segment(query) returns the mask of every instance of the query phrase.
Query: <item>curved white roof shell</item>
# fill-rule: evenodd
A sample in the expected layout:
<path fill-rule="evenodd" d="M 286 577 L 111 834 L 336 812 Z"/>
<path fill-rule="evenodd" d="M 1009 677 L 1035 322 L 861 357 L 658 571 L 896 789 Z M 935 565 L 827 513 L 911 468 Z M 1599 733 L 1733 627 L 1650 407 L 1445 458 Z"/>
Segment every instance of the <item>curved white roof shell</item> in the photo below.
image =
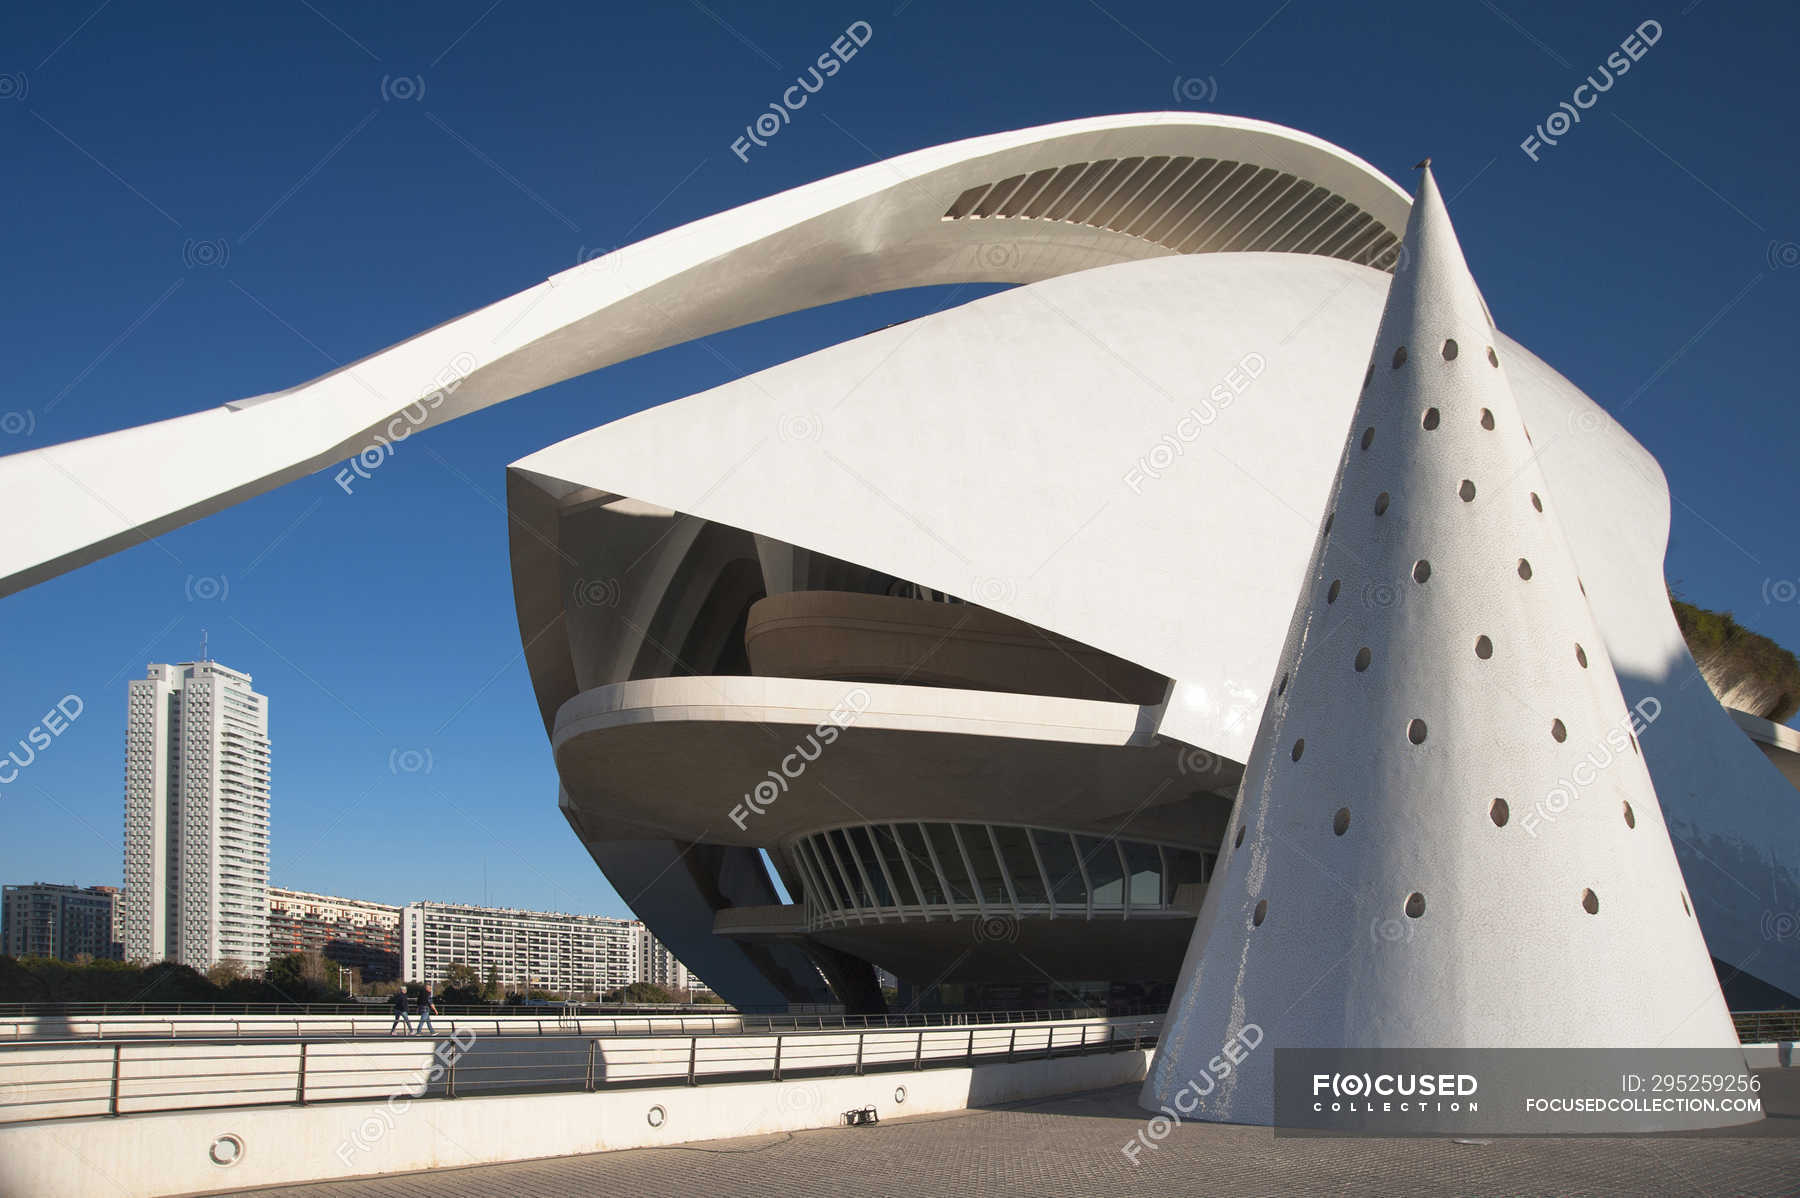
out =
<path fill-rule="evenodd" d="M 514 533 L 514 568 L 523 639 L 546 718 L 576 694 L 567 638 L 542 626 L 570 601 L 552 518 L 530 514 L 517 488 L 540 487 L 550 508 L 622 496 L 844 559 L 973 601 L 1174 678 L 1173 699 L 1153 715 L 1164 734 L 1240 762 L 1247 759 L 1331 483 L 1390 280 L 1371 268 L 1317 257 L 1252 253 L 1159 258 L 1054 278 L 865 336 L 573 437 L 515 463 L 512 509 L 537 535 Z M 1566 379 L 1504 334 L 1495 335 L 1512 384 L 1628 704 L 1655 697 L 1661 716 L 1640 738 L 1712 953 L 1790 991 L 1800 984 L 1800 961 L 1771 952 L 1760 923 L 1772 896 L 1800 894 L 1796 793 L 1728 718 L 1697 675 L 1669 608 L 1662 575 L 1670 497 L 1656 461 Z M 1358 605 L 1396 601 L 1378 586 L 1345 597 Z M 630 593 L 637 581 L 600 580 Z"/>
<path fill-rule="evenodd" d="M 1094 118 L 969 139 L 908 154 L 819 181 L 650 237 L 296 387 L 146 426 L 0 458 L 0 485 L 10 519 L 0 520 L 0 594 L 10 593 L 353 455 L 366 447 L 647 352 L 781 314 L 873 292 L 951 282 L 1029 282 L 1101 265 L 1184 252 L 1254 249 L 1317 254 L 1380 263 L 1404 226 L 1407 196 L 1368 164 L 1319 139 L 1265 122 L 1195 113 L 1156 113 Z"/>

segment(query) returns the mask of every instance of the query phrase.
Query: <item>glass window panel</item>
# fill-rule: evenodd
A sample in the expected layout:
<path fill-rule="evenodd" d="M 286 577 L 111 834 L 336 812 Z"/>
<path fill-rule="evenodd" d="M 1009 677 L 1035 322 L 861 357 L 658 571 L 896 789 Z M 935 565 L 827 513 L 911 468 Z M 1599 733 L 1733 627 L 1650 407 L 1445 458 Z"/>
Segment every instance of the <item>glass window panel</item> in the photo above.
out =
<path fill-rule="evenodd" d="M 1129 874 L 1129 899 L 1133 909 L 1152 909 L 1161 905 L 1161 861 L 1157 846 L 1124 841 L 1123 845 Z"/>
<path fill-rule="evenodd" d="M 992 830 L 999 843 L 1006 867 L 1011 877 L 1017 898 L 1020 903 L 1040 904 L 1046 902 L 1044 883 L 1033 854 L 1026 829 L 1007 826 L 995 826 Z"/>
<path fill-rule="evenodd" d="M 1204 882 L 1208 873 L 1204 856 L 1200 853 L 1191 850 L 1166 848 L 1167 868 L 1165 880 L 1165 905 L 1173 905 L 1180 886 L 1187 884 Z"/>
<path fill-rule="evenodd" d="M 1049 876 L 1056 903 L 1085 909 L 1087 900 L 1081 872 L 1070 836 L 1065 833 L 1034 830 L 1031 834 L 1043 859 L 1045 869 Z"/>
<path fill-rule="evenodd" d="M 829 907 L 835 905 L 818 874 L 815 860 L 810 851 L 807 838 L 802 838 L 793 845 L 793 853 L 802 868 L 806 883 L 806 898 L 817 907 Z"/>
<path fill-rule="evenodd" d="M 974 903 L 974 892 L 970 885 L 965 866 L 950 825 L 938 823 L 924 825 L 929 836 L 931 845 L 950 891 L 951 903 L 970 904 Z"/>
<path fill-rule="evenodd" d="M 1078 847 L 1093 889 L 1093 905 L 1097 908 L 1121 908 L 1123 896 L 1123 871 L 1115 841 L 1110 838 L 1104 840 L 1087 836 L 1076 836 Z"/>
<path fill-rule="evenodd" d="M 862 865 L 868 876 L 869 884 L 875 888 L 878 905 L 885 907 L 896 906 L 896 900 L 888 884 L 877 849 L 873 841 L 870 828 L 863 827 L 850 830 L 850 839 L 855 847 Z"/>
<path fill-rule="evenodd" d="M 857 867 L 854 853 L 843 829 L 833 829 L 826 834 L 841 866 L 840 871 L 852 902 L 859 907 L 869 907 L 874 905 Z"/>
<path fill-rule="evenodd" d="M 805 839 L 803 843 L 811 854 L 813 863 L 823 885 L 822 898 L 826 906 L 841 909 L 848 905 L 839 876 L 821 836 L 814 835 Z"/>
<path fill-rule="evenodd" d="M 919 825 L 911 823 L 896 825 L 900 836 L 900 844 L 924 891 L 923 900 L 927 905 L 943 905 L 946 901 L 937 873 L 931 861 L 924 839 L 924 834 Z"/>
<path fill-rule="evenodd" d="M 984 825 L 958 825 L 957 830 L 966 849 L 984 900 L 990 903 L 1009 905 L 1010 901 L 1000 869 L 1000 865 Z"/>
<path fill-rule="evenodd" d="M 790 892 L 798 902 L 809 902 L 816 907 L 824 905 L 816 880 L 812 871 L 810 858 L 806 856 L 800 845 L 796 842 L 789 855 L 790 872 L 798 878 L 800 885 L 799 893 L 794 893 L 792 886 Z"/>
<path fill-rule="evenodd" d="M 901 847 L 896 840 L 894 831 L 891 827 L 883 825 L 869 829 L 875 843 L 877 851 L 891 876 L 893 885 L 898 891 L 895 897 L 899 905 L 915 905 L 918 901 L 914 894 L 912 882 L 906 868 Z"/>

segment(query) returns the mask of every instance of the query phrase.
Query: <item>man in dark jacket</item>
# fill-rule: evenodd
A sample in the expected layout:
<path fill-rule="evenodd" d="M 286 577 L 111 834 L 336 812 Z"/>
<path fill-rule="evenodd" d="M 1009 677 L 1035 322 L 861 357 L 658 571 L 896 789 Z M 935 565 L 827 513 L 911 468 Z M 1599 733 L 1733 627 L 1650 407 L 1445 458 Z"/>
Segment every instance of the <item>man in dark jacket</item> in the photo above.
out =
<path fill-rule="evenodd" d="M 409 997 L 404 987 L 395 993 L 392 1002 L 392 1007 L 394 1014 L 394 1020 L 390 1027 L 390 1035 L 394 1035 L 400 1029 L 404 1029 L 405 1034 L 410 1035 L 414 1032 L 409 1017 Z"/>

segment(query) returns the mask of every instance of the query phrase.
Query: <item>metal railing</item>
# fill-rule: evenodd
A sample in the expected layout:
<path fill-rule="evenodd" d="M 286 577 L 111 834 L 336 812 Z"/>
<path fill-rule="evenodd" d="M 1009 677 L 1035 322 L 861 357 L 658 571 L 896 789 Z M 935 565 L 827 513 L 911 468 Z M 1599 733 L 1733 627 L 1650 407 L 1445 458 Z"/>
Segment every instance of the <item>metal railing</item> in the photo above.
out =
<path fill-rule="evenodd" d="M 818 1014 L 747 1014 L 743 1016 L 745 1029 L 762 1028 L 768 1029 L 785 1028 L 822 1030 L 832 1028 L 880 1028 L 1034 1022 L 1116 1017 L 1160 1016 L 1163 1010 L 1106 1010 L 1099 1007 L 1069 1007 L 1060 1009 L 944 1012 L 905 1012 L 881 1015 Z"/>
<path fill-rule="evenodd" d="M 325 1003 L 249 1002 L 24 1002 L 0 1003 L 0 1019 L 60 1016 L 85 1019 L 102 1016 L 263 1015 L 371 1015 L 387 1010 L 388 998 L 373 1001 Z M 496 1015 L 550 1013 L 566 1008 L 578 1008 L 582 1013 L 645 1014 L 675 1013 L 734 1014 L 740 1009 L 726 1004 L 688 1003 L 655 1004 L 651 1003 L 551 1002 L 515 1004 L 438 1004 L 438 1012 L 453 1015 Z"/>
<path fill-rule="evenodd" d="M 1800 1010 L 1765 1010 L 1761 1011 L 1735 1011 L 1731 1013 L 1740 1041 L 1746 1044 L 1779 1041 L 1800 1041 Z"/>
<path fill-rule="evenodd" d="M 211 1040 L 0 1045 L 0 1123 L 249 1106 L 536 1093 L 771 1080 L 788 1081 L 1043 1059 L 1150 1048 L 1156 1043 L 1160 1016 L 1083 1020 L 792 1031 L 728 1036 L 547 1037 L 540 1041 L 489 1040 L 477 1034 L 384 1042 L 292 1039 L 251 1043 Z"/>
<path fill-rule="evenodd" d="M 1117 1016 L 1160 1016 L 1160 1009 L 1102 1011 L 1098 1008 L 849 1015 L 840 1013 L 733 1013 L 733 1009 L 704 1005 L 605 1007 L 583 1004 L 569 1007 L 490 1008 L 438 1007 L 433 1030 L 443 1036 L 467 1028 L 482 1036 L 557 1035 L 670 1036 L 1011 1024 Z M 390 1032 L 393 1014 L 385 1006 L 318 1004 L 272 1012 L 267 1004 L 162 1004 L 182 1010 L 152 1013 L 142 1010 L 157 1004 L 93 1004 L 51 1006 L 40 1004 L 0 1004 L 0 1043 L 198 1038 L 220 1040 L 386 1037 Z M 1735 1028 L 1743 1044 L 1800 1040 L 1800 1010 L 1732 1011 Z M 595 1010 L 619 1011 L 613 1014 L 586 1014 Z"/>
<path fill-rule="evenodd" d="M 381 1039 L 395 1034 L 392 1012 L 341 1016 L 182 1016 L 162 1018 L 101 1017 L 48 1024 L 0 1019 L 0 1044 L 193 1039 L 252 1041 L 272 1039 Z M 742 1018 L 732 1015 L 569 1016 L 551 1012 L 540 1015 L 434 1016 L 431 1034 L 443 1035 L 466 1029 L 483 1036 L 620 1035 L 732 1034 L 743 1030 Z M 408 1026 L 417 1026 L 419 1016 L 411 1015 Z"/>
<path fill-rule="evenodd" d="M 726 1034 L 757 1031 L 856 1029 L 1030 1022 L 1098 1017 L 1109 1013 L 1096 1008 L 1066 1008 L 1053 1010 L 853 1015 L 827 1013 L 737 1014 L 716 1007 L 709 1014 L 673 1013 L 652 1009 L 642 1014 L 586 1015 L 578 1007 L 486 1009 L 475 1015 L 456 1015 L 438 1007 L 433 1030 L 441 1035 L 467 1027 L 482 1035 L 545 1035 L 549 1034 L 644 1035 Z M 388 1035 L 394 1023 L 391 1009 L 374 1007 L 322 1008 L 310 1013 L 272 1015 L 260 1012 L 245 1015 L 192 1013 L 159 1017 L 60 1013 L 0 1019 L 0 1041 L 125 1040 L 190 1038 L 367 1037 Z M 1160 1014 L 1160 1011 L 1114 1011 L 1110 1014 Z"/>

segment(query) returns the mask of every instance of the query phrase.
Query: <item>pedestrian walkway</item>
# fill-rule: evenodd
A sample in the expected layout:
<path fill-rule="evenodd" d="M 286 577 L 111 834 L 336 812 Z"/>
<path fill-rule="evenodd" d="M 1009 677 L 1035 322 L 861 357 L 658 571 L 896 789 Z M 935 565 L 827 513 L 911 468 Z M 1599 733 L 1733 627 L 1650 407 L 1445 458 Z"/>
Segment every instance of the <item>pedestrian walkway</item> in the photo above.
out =
<path fill-rule="evenodd" d="M 1007 1106 L 887 1121 L 872 1127 L 847 1127 L 704 1143 L 242 1192 L 272 1198 L 484 1198 L 497 1194 L 577 1195 L 627 1193 L 639 1198 L 701 1194 L 813 1198 L 972 1195 L 1219 1196 L 1311 1193 L 1388 1198 L 1395 1194 L 1796 1195 L 1800 1188 L 1800 1070 L 1763 1071 L 1769 1118 L 1746 1132 L 1629 1139 L 1517 1139 L 1472 1143 L 1432 1140 L 1276 1138 L 1268 1129 L 1210 1124 L 1183 1124 L 1132 1163 L 1121 1150 L 1146 1125 L 1132 1086 Z"/>

